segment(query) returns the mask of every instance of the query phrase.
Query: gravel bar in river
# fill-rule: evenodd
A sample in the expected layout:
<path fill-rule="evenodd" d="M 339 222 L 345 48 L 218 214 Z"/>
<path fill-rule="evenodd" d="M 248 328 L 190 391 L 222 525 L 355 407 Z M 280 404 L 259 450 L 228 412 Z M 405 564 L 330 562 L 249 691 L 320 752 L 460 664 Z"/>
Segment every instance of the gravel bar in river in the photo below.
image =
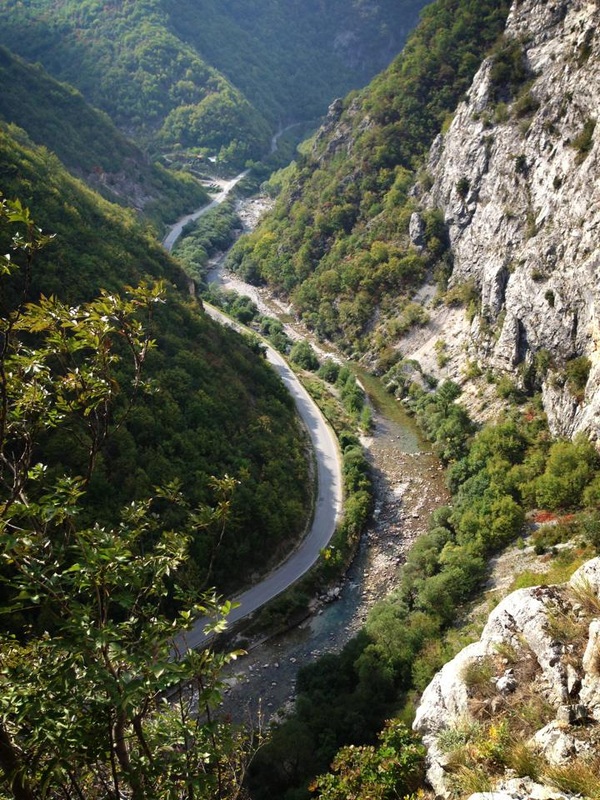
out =
<path fill-rule="evenodd" d="M 290 707 L 294 700 L 297 673 L 300 667 L 313 662 L 325 653 L 338 652 L 360 628 L 370 607 L 396 587 L 398 569 L 415 539 L 427 529 L 431 511 L 449 501 L 442 470 L 436 457 L 422 447 L 410 424 L 391 420 L 374 411 L 374 431 L 364 442 L 371 462 L 375 487 L 375 509 L 371 523 L 363 535 L 359 551 L 346 577 L 328 598 L 320 603 L 314 614 L 297 628 L 248 648 L 248 653 L 233 663 L 225 674 L 226 689 L 223 713 L 240 721 L 267 723 Z"/>

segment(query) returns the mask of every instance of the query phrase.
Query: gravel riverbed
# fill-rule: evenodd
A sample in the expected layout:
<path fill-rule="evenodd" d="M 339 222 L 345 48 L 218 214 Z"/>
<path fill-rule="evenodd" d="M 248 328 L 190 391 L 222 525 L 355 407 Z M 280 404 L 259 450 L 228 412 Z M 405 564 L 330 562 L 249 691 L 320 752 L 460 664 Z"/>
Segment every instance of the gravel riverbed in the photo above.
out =
<path fill-rule="evenodd" d="M 372 520 L 364 534 L 356 557 L 350 569 L 335 591 L 335 599 L 322 599 L 311 616 L 297 628 L 265 641 L 249 645 L 247 653 L 232 664 L 225 674 L 226 686 L 224 713 L 238 720 L 264 725 L 284 714 L 293 705 L 297 673 L 300 667 L 313 662 L 325 653 L 338 652 L 360 628 L 370 608 L 396 587 L 398 569 L 415 539 L 426 530 L 431 512 L 449 499 L 438 459 L 423 447 L 414 430 L 401 423 L 385 418 L 375 411 L 373 432 L 364 442 L 372 467 L 375 486 L 375 508 Z"/>
<path fill-rule="evenodd" d="M 231 664 L 224 674 L 226 689 L 222 713 L 239 721 L 249 722 L 254 727 L 263 726 L 285 714 L 293 705 L 298 670 L 326 653 L 337 652 L 358 632 L 373 605 L 397 587 L 398 570 L 414 540 L 426 530 L 432 511 L 449 500 L 442 469 L 437 459 L 419 436 L 413 423 L 400 409 L 395 413 L 382 413 L 375 407 L 373 411 L 373 429 L 363 442 L 371 464 L 375 494 L 375 507 L 372 519 L 363 536 L 356 556 L 346 576 L 327 598 L 321 598 L 315 605 L 314 613 L 299 626 L 283 634 L 247 645 L 247 653 Z M 320 357 L 336 355 L 320 346 L 300 322 L 289 322 L 294 312 L 266 289 L 250 286 L 223 269 L 224 255 L 213 260 L 207 279 L 222 287 L 251 297 L 262 313 L 286 318 L 286 331 L 292 339 L 308 338 Z M 242 200 L 238 207 L 245 230 L 252 230 L 260 216 L 271 205 L 267 199 Z"/>

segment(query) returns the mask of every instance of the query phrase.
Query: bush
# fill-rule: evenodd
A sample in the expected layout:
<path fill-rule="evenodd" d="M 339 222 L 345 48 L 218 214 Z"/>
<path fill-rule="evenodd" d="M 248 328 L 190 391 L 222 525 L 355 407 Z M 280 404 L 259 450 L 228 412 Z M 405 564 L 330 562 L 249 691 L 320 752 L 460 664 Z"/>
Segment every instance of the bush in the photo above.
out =
<path fill-rule="evenodd" d="M 310 371 L 317 371 L 319 368 L 319 361 L 311 345 L 306 340 L 301 340 L 294 344 L 290 352 L 289 358 L 292 363 L 301 368 Z"/>
<path fill-rule="evenodd" d="M 513 106 L 513 111 L 517 118 L 523 118 L 536 112 L 540 105 L 539 101 L 528 91 L 527 91 L 519 97 L 515 102 Z"/>
<path fill-rule="evenodd" d="M 527 67 L 522 43 L 514 39 L 509 39 L 503 36 L 500 41 L 493 56 L 493 62 L 490 75 L 494 98 L 497 102 L 514 96 L 519 89 L 529 78 L 529 72 Z"/>
<path fill-rule="evenodd" d="M 592 479 L 598 460 L 598 456 L 592 444 L 584 438 L 577 438 L 572 442 L 556 442 L 551 448 L 544 473 L 535 480 L 535 494 L 538 506 L 552 510 L 576 507 L 581 503 L 583 490 Z"/>
<path fill-rule="evenodd" d="M 330 359 L 326 359 L 321 365 L 317 373 L 320 378 L 330 383 L 334 384 L 337 380 L 340 370 L 340 364 Z"/>
<path fill-rule="evenodd" d="M 591 368 L 591 362 L 589 358 L 585 356 L 580 356 L 567 362 L 565 366 L 565 372 L 567 379 L 567 384 L 569 389 L 578 401 L 582 401 L 585 393 L 585 389 Z"/>
<path fill-rule="evenodd" d="M 518 173 L 516 174 L 527 175 L 529 167 L 526 156 L 524 154 L 520 154 L 515 157 L 515 171 Z"/>
<path fill-rule="evenodd" d="M 400 797 L 406 797 L 407 793 L 414 791 L 421 785 L 424 775 L 425 749 L 415 736 L 400 721 L 389 721 L 379 737 L 380 743 L 378 747 L 370 745 L 344 747 L 337 754 L 331 766 L 331 771 L 327 774 L 319 776 L 310 787 L 313 792 L 318 791 L 320 800 L 345 800 L 356 797 L 367 798 L 374 800 L 393 800 Z"/>

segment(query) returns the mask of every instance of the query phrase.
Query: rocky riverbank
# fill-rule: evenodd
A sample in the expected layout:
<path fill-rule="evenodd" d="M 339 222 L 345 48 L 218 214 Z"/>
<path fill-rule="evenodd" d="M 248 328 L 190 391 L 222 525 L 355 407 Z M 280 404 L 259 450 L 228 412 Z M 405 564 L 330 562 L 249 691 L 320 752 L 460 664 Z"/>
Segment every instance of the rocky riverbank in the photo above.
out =
<path fill-rule="evenodd" d="M 226 676 L 225 713 L 240 719 L 251 720 L 254 725 L 267 723 L 290 707 L 294 700 L 296 678 L 299 668 L 314 661 L 325 653 L 338 652 L 360 628 L 370 608 L 396 586 L 398 570 L 414 540 L 426 530 L 432 511 L 449 500 L 442 471 L 437 458 L 423 447 L 414 430 L 407 432 L 406 425 L 389 419 L 375 411 L 373 434 L 364 441 L 372 467 L 375 486 L 375 512 L 362 540 L 359 552 L 346 577 L 328 598 L 322 598 L 315 607 L 313 615 L 296 629 L 268 640 L 250 644 L 246 655 L 234 662 Z"/>
<path fill-rule="evenodd" d="M 373 430 L 363 441 L 371 466 L 374 481 L 375 507 L 372 519 L 362 538 L 359 551 L 346 576 L 328 596 L 315 602 L 311 616 L 295 629 L 267 640 L 252 642 L 247 646 L 247 653 L 232 664 L 226 674 L 224 713 L 240 720 L 250 721 L 254 728 L 267 723 L 282 713 L 294 703 L 297 671 L 326 653 L 339 651 L 357 633 L 374 604 L 396 587 L 399 569 L 409 549 L 419 535 L 426 531 L 432 511 L 449 500 L 443 473 L 438 460 L 420 438 L 413 423 L 402 412 L 388 409 L 383 413 L 375 407 L 373 411 Z M 224 288 L 252 298 L 262 314 L 286 318 L 286 333 L 294 340 L 301 338 L 310 340 L 320 358 L 336 356 L 322 347 L 300 323 L 290 322 L 291 310 L 265 288 L 251 286 L 224 270 L 222 257 L 214 260 L 208 279 Z M 239 210 L 247 230 L 252 229 L 269 201 L 259 199 L 255 201 L 242 201 Z"/>

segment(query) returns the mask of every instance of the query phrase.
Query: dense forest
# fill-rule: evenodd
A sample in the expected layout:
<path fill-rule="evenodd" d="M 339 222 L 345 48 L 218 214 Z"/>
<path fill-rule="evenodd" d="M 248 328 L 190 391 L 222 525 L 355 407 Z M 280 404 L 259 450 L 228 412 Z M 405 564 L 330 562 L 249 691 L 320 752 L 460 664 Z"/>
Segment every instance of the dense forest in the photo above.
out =
<path fill-rule="evenodd" d="M 251 282 L 265 282 L 292 299 L 296 311 L 319 336 L 335 340 L 349 352 L 365 351 L 370 345 L 381 359 L 396 337 L 418 321 L 422 311 L 410 302 L 411 295 L 427 274 L 435 271 L 442 282 L 449 272 L 447 245 L 443 221 L 434 211 L 428 212 L 423 237 L 424 248 L 418 253 L 408 238 L 408 227 L 414 204 L 409 191 L 418 178 L 425 153 L 471 80 L 485 53 L 502 32 L 510 4 L 506 2 L 461 2 L 457 0 L 443 0 L 425 8 L 420 25 L 399 57 L 361 93 L 348 95 L 285 177 L 284 188 L 271 215 L 253 234 L 240 241 L 228 264 Z M 343 135 L 330 142 L 327 136 L 336 122 Z M 380 325 L 371 325 L 376 309 Z"/>
<path fill-rule="evenodd" d="M 109 200 L 137 210 L 160 228 L 166 223 L 172 223 L 184 212 L 207 201 L 207 195 L 202 186 L 188 175 L 168 170 L 156 163 L 151 163 L 138 147 L 119 131 L 107 115 L 92 108 L 78 91 L 51 78 L 39 65 L 30 65 L 4 48 L 0 48 L 0 77 L 3 88 L 0 94 L 0 119 L 25 131 L 34 143 L 45 147 L 55 155 L 70 172 L 78 176 Z"/>
<path fill-rule="evenodd" d="M 144 0 L 140 2 L 113 2 L 64 0 L 60 2 L 10 0 L 0 8 L 0 41 L 32 62 L 41 62 L 50 74 L 77 87 L 92 104 L 107 112 L 117 125 L 131 133 L 154 153 L 170 148 L 195 148 L 239 165 L 268 153 L 271 134 L 280 123 L 321 117 L 331 99 L 368 80 L 392 58 L 415 23 L 424 0 L 403 0 L 400 14 L 395 2 L 336 2 L 326 7 L 320 3 L 274 5 L 263 0 L 240 4 L 234 1 L 202 3 L 201 7 L 190 1 Z"/>
<path fill-rule="evenodd" d="M 296 424 L 291 400 L 251 343 L 211 322 L 194 302 L 177 293 L 177 285 L 187 292 L 187 279 L 177 265 L 139 224 L 132 212 L 106 202 L 64 171 L 55 155 L 33 146 L 22 134 L 18 140 L 0 131 L 0 165 L 4 195 L 37 210 L 35 223 L 55 237 L 37 256 L 30 275 L 15 275 L 3 290 L 3 314 L 22 301 L 50 295 L 70 305 L 94 299 L 101 290 L 120 293 L 124 286 L 136 286 L 143 281 L 167 281 L 168 301 L 154 309 L 150 333 L 156 343 L 145 361 L 146 378 L 152 388 L 128 412 L 125 421 L 106 439 L 87 493 L 88 514 L 98 519 L 111 520 L 124 503 L 147 496 L 156 485 L 177 480 L 192 504 L 209 506 L 218 501 L 210 480 L 227 476 L 239 484 L 230 500 L 231 514 L 215 559 L 211 558 L 215 531 L 200 532 L 192 548 L 199 582 L 207 581 L 207 564 L 212 563 L 211 583 L 230 590 L 274 554 L 301 531 L 307 508 L 307 477 L 303 438 Z M 50 432 L 46 446 L 54 462 L 76 473 L 82 469 L 80 448 L 62 432 L 54 437 Z"/>

